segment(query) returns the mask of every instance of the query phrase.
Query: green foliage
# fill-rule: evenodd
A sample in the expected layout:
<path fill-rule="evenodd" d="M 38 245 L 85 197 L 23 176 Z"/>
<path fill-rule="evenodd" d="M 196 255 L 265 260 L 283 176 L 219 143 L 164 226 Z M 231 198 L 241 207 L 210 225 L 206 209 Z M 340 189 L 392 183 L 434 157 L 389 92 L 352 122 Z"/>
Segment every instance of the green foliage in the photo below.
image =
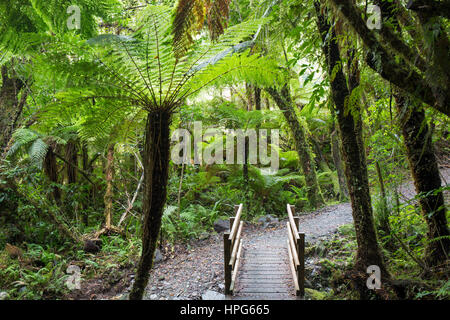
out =
<path fill-rule="evenodd" d="M 334 201 L 340 190 L 330 142 L 331 133 L 339 131 L 328 84 L 340 69 L 345 75 L 349 69 L 347 53 L 354 46 L 359 64 L 360 83 L 346 99 L 346 110 L 362 120 L 363 140 L 367 156 L 368 174 L 375 220 L 384 255 L 394 277 L 415 278 L 422 270 L 411 256 L 422 260 L 427 242 L 427 227 L 417 203 L 424 194 L 404 203 L 403 197 L 395 198 L 400 186 L 409 178 L 407 159 L 391 87 L 367 66 L 362 58 L 365 53 L 345 25 L 337 24 L 342 58 L 329 77 L 324 70 L 321 43 L 317 30 L 313 1 L 288 0 L 275 2 L 271 0 L 212 0 L 147 2 L 132 0 L 47 0 L 0 0 L 0 64 L 10 77 L 17 77 L 23 86 L 16 98 L 27 98 L 14 124 L 15 131 L 5 160 L 0 164 L 0 250 L 9 242 L 23 249 L 23 260 L 11 259 L 5 251 L 0 251 L 0 291 L 6 290 L 12 299 L 57 299 L 69 295 L 65 283 L 67 266 L 74 263 L 80 266 L 85 280 L 97 277 L 107 284 L 116 283 L 133 268 L 141 249 L 143 193 L 137 186 L 147 159 L 142 159 L 145 120 L 149 112 L 164 110 L 173 113 L 171 129 L 184 128 L 193 133 L 193 121 L 202 121 L 204 131 L 210 127 L 224 133 L 229 129 L 280 129 L 280 147 L 269 147 L 281 157 L 278 173 L 258 164 L 248 166 L 248 182 L 243 178 L 243 165 L 170 165 L 167 204 L 163 215 L 160 242 L 161 248 L 209 237 L 216 219 L 226 219 L 233 214 L 234 205 L 244 203 L 243 220 L 252 221 L 265 214 L 284 215 L 286 203 L 294 204 L 298 213 L 309 211 L 305 178 L 299 172 L 299 161 L 286 120 L 264 88 L 288 85 L 295 113 L 313 149 L 318 183 L 327 200 Z M 355 298 L 343 276 L 354 262 L 357 245 L 353 224 L 339 228 L 338 234 L 308 249 L 323 272 L 317 280 L 333 289 L 326 294 L 309 290 L 315 298 Z M 89 254 L 76 247 L 60 234 L 50 214 L 74 233 L 91 236 L 104 226 L 105 149 L 115 143 L 112 216 L 114 226 L 127 209 L 128 217 L 122 227 L 127 237 L 115 235 L 101 236 L 102 250 L 96 254 Z M 440 163 L 445 163 L 450 149 L 447 117 L 426 110 L 426 118 L 433 130 L 433 140 Z M 449 281 L 432 278 L 429 288 L 413 292 L 414 299 L 449 299 Z M 67 184 L 67 163 L 62 160 L 64 147 L 70 141 L 77 141 L 78 152 L 72 160 L 78 168 L 77 183 Z M 78 5 L 81 10 L 81 30 L 67 30 L 68 5 Z M 56 181 L 50 182 L 44 171 L 49 150 L 56 154 Z M 197 145 L 202 151 L 225 141 L 212 136 Z M 381 199 L 375 163 L 380 165 L 387 198 Z M 430 46 L 435 39 L 427 32 L 425 44 Z M 259 19 L 269 6 L 274 11 L 267 17 Z M 387 220 L 391 234 L 380 232 Z M 252 110 L 256 99 L 260 99 L 261 110 Z M 415 45 L 424 39 L 408 39 Z M 60 191 L 60 200 L 55 200 L 55 190 Z M 448 191 L 449 186 L 433 192 Z M 257 34 L 256 42 L 248 41 Z M 438 31 L 438 23 L 430 31 Z"/>
<path fill-rule="evenodd" d="M 119 1 L 115 0 L 79 0 L 75 2 L 67 0 L 51 0 L 47 1 L 31 0 L 20 1 L 14 0 L 0 0 L 0 48 L 3 53 L 3 61 L 8 61 L 11 55 L 20 56 L 33 56 L 40 46 L 45 45 L 53 41 L 55 37 L 62 36 L 67 33 L 79 33 L 82 37 L 87 38 L 96 34 L 97 30 L 97 18 L 110 19 L 113 12 L 118 12 L 119 5 Z M 70 16 L 66 10 L 72 5 L 77 5 L 80 9 L 81 29 L 73 31 L 68 30 L 67 23 Z"/>
<path fill-rule="evenodd" d="M 429 291 L 422 291 L 416 294 L 415 298 L 417 299 L 421 299 L 425 297 L 430 296 L 434 297 L 438 300 L 448 300 L 450 297 L 450 280 L 447 280 L 443 285 L 435 290 Z"/>
<path fill-rule="evenodd" d="M 66 288 L 64 284 L 66 277 L 63 269 L 64 263 L 60 255 L 56 254 L 49 249 L 46 250 L 41 246 L 34 244 L 30 244 L 24 256 L 25 260 L 31 261 L 31 265 L 24 266 L 19 261 L 11 259 L 5 251 L 0 252 L 0 287 L 7 289 L 8 294 L 11 299 L 30 299 L 55 298 L 66 292 Z"/>
<path fill-rule="evenodd" d="M 211 232 L 214 221 L 219 217 L 219 213 L 218 208 L 221 202 L 216 202 L 212 208 L 206 208 L 201 205 L 190 204 L 190 205 L 182 210 L 179 217 L 176 214 L 178 208 L 169 206 L 164 213 L 162 230 L 170 241 L 181 240 L 188 240 L 192 238 L 198 238 L 202 233 Z"/>

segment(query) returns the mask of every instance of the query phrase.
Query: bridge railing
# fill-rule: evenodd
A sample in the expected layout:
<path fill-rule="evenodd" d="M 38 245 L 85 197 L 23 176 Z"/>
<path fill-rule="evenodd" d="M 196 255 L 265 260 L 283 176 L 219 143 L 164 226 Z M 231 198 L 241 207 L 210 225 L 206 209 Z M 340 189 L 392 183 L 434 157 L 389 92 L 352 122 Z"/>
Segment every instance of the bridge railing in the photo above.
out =
<path fill-rule="evenodd" d="M 234 290 L 239 266 L 242 252 L 242 244 L 241 237 L 243 226 L 243 221 L 241 221 L 241 218 L 243 206 L 243 204 L 235 205 L 235 216 L 230 219 L 230 231 L 223 233 L 224 251 L 224 268 L 225 272 L 224 276 L 225 280 L 225 295 L 232 295 Z"/>
<path fill-rule="evenodd" d="M 288 220 L 287 225 L 288 237 L 287 241 L 289 257 L 289 263 L 293 278 L 295 288 L 297 296 L 304 296 L 305 271 L 304 267 L 305 253 L 305 234 L 298 232 L 299 226 L 299 217 L 294 217 L 295 211 L 295 206 L 288 204 L 287 205 Z"/>

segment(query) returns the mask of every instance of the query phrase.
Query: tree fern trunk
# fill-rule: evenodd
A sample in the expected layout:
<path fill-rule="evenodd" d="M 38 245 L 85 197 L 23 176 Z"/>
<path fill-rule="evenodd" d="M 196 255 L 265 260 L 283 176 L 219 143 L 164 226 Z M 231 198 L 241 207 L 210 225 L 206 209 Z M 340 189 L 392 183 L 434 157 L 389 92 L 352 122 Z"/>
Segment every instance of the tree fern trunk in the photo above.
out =
<path fill-rule="evenodd" d="M 46 155 L 44 159 L 44 170 L 48 178 L 52 183 L 57 184 L 58 182 L 58 170 L 55 152 L 54 154 L 53 150 L 51 146 L 48 150 Z M 61 191 L 58 186 L 54 185 L 51 187 L 52 191 L 53 197 L 55 201 L 57 204 L 61 204 Z"/>
<path fill-rule="evenodd" d="M 69 184 L 76 183 L 77 181 L 77 173 L 78 159 L 77 154 L 78 150 L 77 149 L 77 145 L 76 141 L 71 140 L 66 144 L 65 157 L 69 163 L 66 164 L 67 181 Z"/>
<path fill-rule="evenodd" d="M 138 267 L 134 285 L 130 294 L 130 299 L 135 300 L 139 300 L 143 297 L 149 278 L 149 272 L 153 265 L 153 260 L 159 234 L 164 205 L 166 201 L 170 150 L 170 131 L 171 113 L 167 111 L 154 111 L 149 114 L 147 119 L 145 141 L 143 162 L 144 168 L 144 196 L 143 211 L 144 215 L 143 232 L 142 252 Z"/>
<path fill-rule="evenodd" d="M 255 110 L 261 110 L 261 88 L 255 86 L 254 91 L 255 89 Z"/>

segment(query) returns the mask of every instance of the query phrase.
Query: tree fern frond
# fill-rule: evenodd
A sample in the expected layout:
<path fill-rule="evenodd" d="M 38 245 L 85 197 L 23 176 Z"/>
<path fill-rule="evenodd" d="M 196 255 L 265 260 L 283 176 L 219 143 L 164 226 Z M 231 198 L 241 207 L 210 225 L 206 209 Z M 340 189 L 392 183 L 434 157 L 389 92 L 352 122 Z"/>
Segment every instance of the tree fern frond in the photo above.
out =
<path fill-rule="evenodd" d="M 202 28 L 206 13 L 206 2 L 210 2 L 207 0 L 179 0 L 174 14 L 172 31 L 173 35 L 173 44 L 175 55 L 178 58 L 184 56 L 193 42 L 193 36 Z"/>
<path fill-rule="evenodd" d="M 42 165 L 45 157 L 47 153 L 49 147 L 41 138 L 37 138 L 31 145 L 28 152 L 31 163 L 33 165 L 39 168 L 40 169 L 42 169 Z"/>
<path fill-rule="evenodd" d="M 10 149 L 8 151 L 7 156 L 10 157 L 14 156 L 21 148 L 26 147 L 36 140 L 36 139 L 40 138 L 40 134 L 30 129 L 23 128 L 19 128 L 14 132 L 12 137 L 14 142 Z"/>
<path fill-rule="evenodd" d="M 223 59 L 199 72 L 194 76 L 187 86 L 185 93 L 191 95 L 198 92 L 203 88 L 207 86 L 219 85 L 226 83 L 234 83 L 245 82 L 256 84 L 260 86 L 278 86 L 282 81 L 282 75 L 278 70 L 276 62 L 267 57 L 260 57 L 257 55 L 249 55 L 249 51 L 243 53 L 234 55 Z"/>
<path fill-rule="evenodd" d="M 207 11 L 208 13 L 208 25 L 210 33 L 210 36 L 213 41 L 217 40 L 220 35 L 224 33 L 225 28 L 227 27 L 227 23 L 229 15 L 229 8 L 231 0 L 213 0 L 209 7 Z"/>

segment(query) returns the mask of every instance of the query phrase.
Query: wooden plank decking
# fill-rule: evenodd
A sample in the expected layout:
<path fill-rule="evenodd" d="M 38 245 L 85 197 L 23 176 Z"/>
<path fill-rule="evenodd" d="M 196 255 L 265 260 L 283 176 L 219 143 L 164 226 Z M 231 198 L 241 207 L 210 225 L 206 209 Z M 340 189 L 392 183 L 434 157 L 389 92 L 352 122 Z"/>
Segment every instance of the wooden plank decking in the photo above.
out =
<path fill-rule="evenodd" d="M 275 300 L 296 299 L 295 292 L 292 282 L 292 276 L 289 268 L 288 259 L 288 254 L 286 245 L 264 245 L 256 247 L 246 248 L 241 268 L 239 272 L 235 293 L 232 299 L 243 300 L 261 299 L 262 300 Z"/>

